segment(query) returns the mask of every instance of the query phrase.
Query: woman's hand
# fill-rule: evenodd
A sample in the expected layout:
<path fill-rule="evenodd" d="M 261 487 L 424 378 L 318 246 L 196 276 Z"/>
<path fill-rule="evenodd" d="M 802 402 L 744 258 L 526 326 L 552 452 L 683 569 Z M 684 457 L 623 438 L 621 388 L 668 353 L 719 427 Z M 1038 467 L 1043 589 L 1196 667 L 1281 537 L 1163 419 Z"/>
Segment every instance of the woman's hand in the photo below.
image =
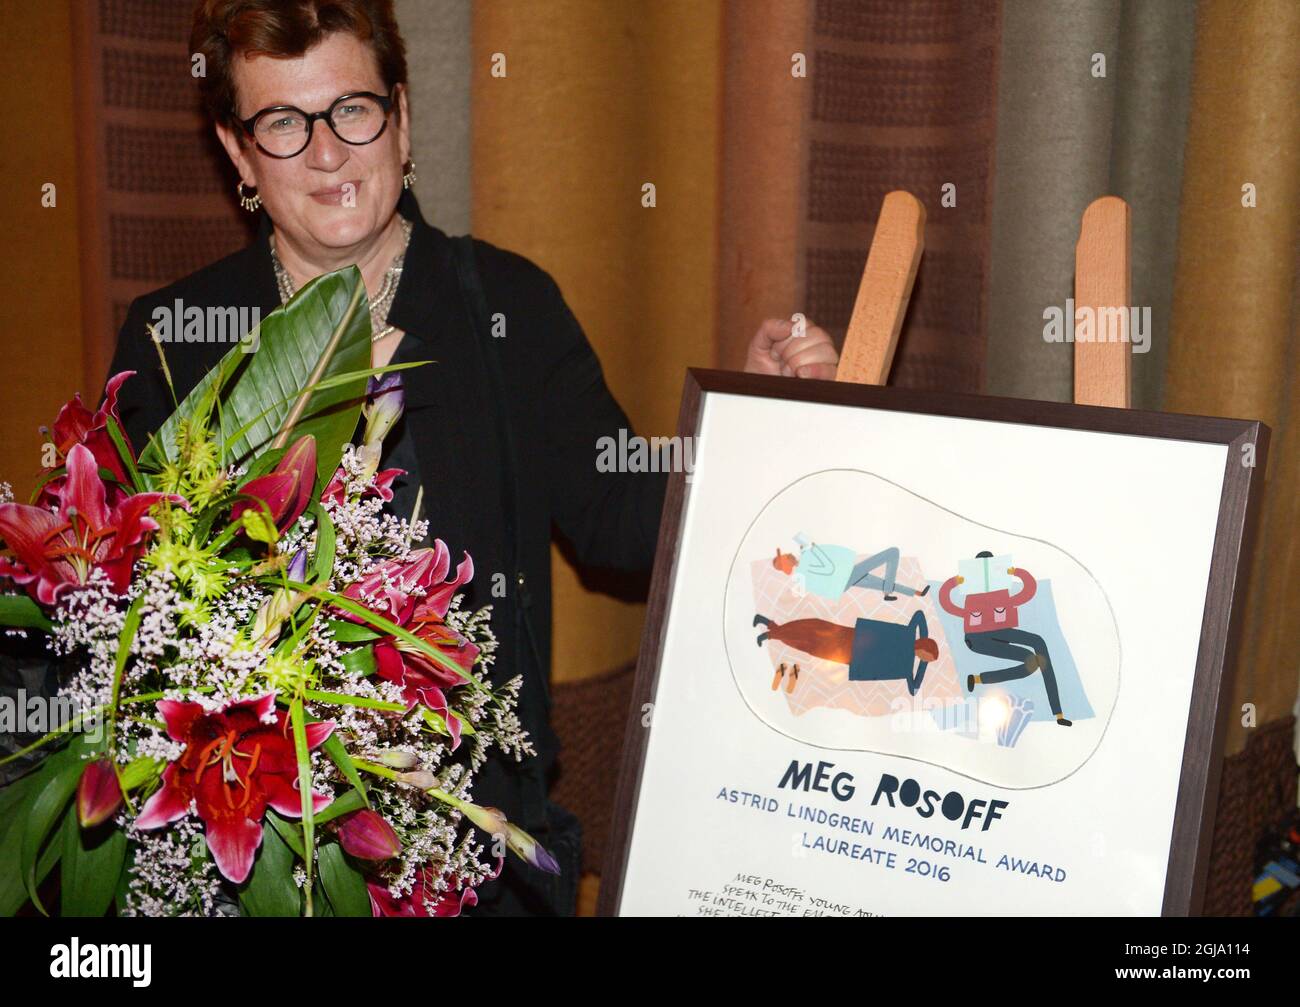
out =
<path fill-rule="evenodd" d="M 838 354 L 828 333 L 810 322 L 801 321 L 797 328 L 791 321 L 782 319 L 769 319 L 763 322 L 749 345 L 744 371 L 751 373 L 831 380 L 835 378 L 838 360 Z"/>

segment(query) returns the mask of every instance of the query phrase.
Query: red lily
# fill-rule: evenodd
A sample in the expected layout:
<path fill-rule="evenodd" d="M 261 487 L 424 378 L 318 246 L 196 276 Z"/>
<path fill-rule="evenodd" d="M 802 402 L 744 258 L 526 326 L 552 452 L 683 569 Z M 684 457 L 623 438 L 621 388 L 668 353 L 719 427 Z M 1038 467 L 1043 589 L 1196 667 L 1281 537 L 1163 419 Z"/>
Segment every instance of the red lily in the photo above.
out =
<path fill-rule="evenodd" d="M 123 497 L 109 510 L 106 485 L 99 474 L 97 461 L 88 446 L 77 444 L 70 449 L 67 459 L 67 475 L 57 491 L 58 513 L 38 507 L 14 503 L 0 504 L 0 537 L 12 552 L 17 562 L 0 555 L 0 575 L 23 585 L 40 604 L 53 607 L 65 593 L 87 583 L 93 569 L 103 570 L 117 593 L 124 594 L 130 582 L 133 565 L 146 546 L 146 537 L 159 526 L 148 515 L 148 510 L 165 498 L 183 506 L 186 502 L 178 496 L 152 492 Z"/>
<path fill-rule="evenodd" d="M 391 502 L 395 494 L 391 486 L 395 478 L 406 473 L 403 469 L 393 468 L 383 470 L 376 473 L 371 484 L 367 485 L 361 496 L 376 495 L 385 502 Z M 339 468 L 322 494 L 322 503 L 328 502 L 338 504 L 344 503 L 344 487 L 345 469 Z"/>
<path fill-rule="evenodd" d="M 346 852 L 359 859 L 375 861 L 387 860 L 400 854 L 402 845 L 398 836 L 388 821 L 371 809 L 363 808 L 339 819 L 338 832 L 341 845 Z"/>
<path fill-rule="evenodd" d="M 436 540 L 434 547 L 415 550 L 407 561 L 392 560 L 382 564 L 344 590 L 344 596 L 361 602 L 443 653 L 461 669 L 471 669 L 478 656 L 478 647 L 453 631 L 444 621 L 454 594 L 473 578 L 473 561 L 466 552 L 452 579 L 446 580 L 450 567 L 450 552 L 442 540 Z M 401 639 L 389 635 L 376 641 L 373 649 L 378 673 L 384 680 L 400 684 L 409 709 L 420 703 L 442 715 L 451 734 L 453 750 L 459 744 L 460 722 L 449 714 L 445 691 L 466 681 L 463 675 L 439 663 Z"/>
<path fill-rule="evenodd" d="M 157 704 L 170 738 L 186 745 L 183 755 L 163 770 L 163 787 L 148 800 L 134 824 L 141 829 L 159 828 L 186 815 L 193 802 L 205 826 L 206 842 L 222 875 L 236 884 L 247 879 L 263 837 L 262 819 L 268 805 L 285 817 L 300 817 L 302 811 L 296 752 L 286 711 L 276 708 L 274 692 L 257 698 L 235 702 L 212 714 L 196 703 L 165 700 Z M 314 749 L 326 741 L 336 726 L 331 721 L 305 725 L 308 748 Z M 314 810 L 320 811 L 331 802 L 328 795 L 312 792 Z"/>
<path fill-rule="evenodd" d="M 109 758 L 99 758 L 86 764 L 79 781 L 76 793 L 76 804 L 79 823 L 84 828 L 91 828 L 102 823 L 114 814 L 123 805 L 123 794 L 113 764 Z"/>
<path fill-rule="evenodd" d="M 415 884 L 410 892 L 399 898 L 393 897 L 385 883 L 372 881 L 367 882 L 373 917 L 458 917 L 463 909 L 476 906 L 478 899 L 474 890 L 468 887 L 436 893 L 434 889 L 435 875 L 426 867 L 417 871 Z M 431 913 L 426 903 L 426 898 L 434 900 L 434 908 Z M 453 879 L 453 886 L 457 883 L 457 879 Z"/>
<path fill-rule="evenodd" d="M 110 498 L 124 493 L 121 487 L 127 485 L 127 475 L 121 458 L 108 432 L 109 421 L 116 424 L 129 451 L 135 456 L 129 439 L 119 421 L 117 409 L 117 396 L 119 388 L 126 379 L 134 375 L 135 371 L 124 371 L 115 375 L 107 382 L 103 403 L 93 415 L 82 402 L 79 392 L 61 408 L 51 431 L 51 440 L 60 458 L 66 458 L 74 445 L 83 444 L 90 450 L 99 467 L 111 471 L 119 483 L 109 487 Z M 58 490 L 64 480 L 62 476 L 44 485 L 38 502 L 43 505 L 53 505 L 57 500 Z"/>
<path fill-rule="evenodd" d="M 283 532 L 294 524 L 312 501 L 312 493 L 316 472 L 316 447 L 314 437 L 304 434 L 289 448 L 271 472 L 250 480 L 239 488 L 239 492 L 258 498 L 266 503 L 278 530 Z M 232 507 L 231 518 L 237 521 L 245 511 L 256 506 L 252 501 L 240 501 Z"/>

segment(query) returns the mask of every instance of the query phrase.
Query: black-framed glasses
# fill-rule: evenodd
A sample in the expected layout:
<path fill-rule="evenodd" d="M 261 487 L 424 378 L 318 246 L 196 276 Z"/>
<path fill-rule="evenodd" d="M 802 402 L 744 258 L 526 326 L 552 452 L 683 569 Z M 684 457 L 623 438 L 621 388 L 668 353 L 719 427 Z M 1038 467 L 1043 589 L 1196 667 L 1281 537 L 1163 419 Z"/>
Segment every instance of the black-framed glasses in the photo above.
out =
<path fill-rule="evenodd" d="M 385 131 L 396 88 L 387 96 L 365 91 L 340 96 L 324 111 L 308 113 L 294 106 L 276 106 L 263 109 L 251 117 L 239 121 L 248 136 L 264 154 L 277 158 L 291 158 L 301 153 L 310 143 L 315 122 L 323 119 L 340 140 L 351 145 L 363 145 L 375 141 Z"/>

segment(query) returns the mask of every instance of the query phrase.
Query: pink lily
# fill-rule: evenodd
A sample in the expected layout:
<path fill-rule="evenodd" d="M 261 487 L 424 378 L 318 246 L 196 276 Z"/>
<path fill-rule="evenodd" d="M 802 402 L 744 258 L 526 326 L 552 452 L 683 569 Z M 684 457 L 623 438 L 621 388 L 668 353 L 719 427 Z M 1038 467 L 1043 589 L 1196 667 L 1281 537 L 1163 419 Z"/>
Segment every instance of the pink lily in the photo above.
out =
<path fill-rule="evenodd" d="M 377 496 L 385 502 L 391 502 L 394 496 L 392 482 L 399 476 L 407 474 L 404 469 L 392 468 L 377 472 L 362 494 L 362 496 L 371 495 Z M 322 495 L 322 502 L 341 504 L 345 501 L 345 469 L 339 468 L 335 473 Z"/>
<path fill-rule="evenodd" d="M 455 592 L 473 578 L 473 561 L 466 552 L 452 579 L 446 579 L 450 569 L 450 552 L 440 539 L 432 547 L 414 551 L 410 560 L 385 562 L 343 591 L 345 596 L 361 602 L 447 656 L 459 668 L 469 670 L 478 658 L 478 646 L 456 634 L 444 621 Z M 374 654 L 379 677 L 401 685 L 409 709 L 420 703 L 442 716 L 451 735 L 453 751 L 459 745 L 460 723 L 449 711 L 445 691 L 466 681 L 464 677 L 400 638 L 388 636 L 375 641 Z M 360 622 L 359 617 L 345 614 L 346 618 Z"/>
<path fill-rule="evenodd" d="M 113 376 L 107 383 L 102 404 L 94 414 L 82 403 L 79 392 L 61 408 L 51 431 L 51 440 L 59 457 L 66 458 L 74 445 L 83 444 L 90 450 L 99 466 L 113 473 L 118 483 L 109 487 L 110 504 L 118 502 L 112 497 L 124 495 L 127 478 L 125 467 L 108 431 L 109 422 L 117 424 L 128 450 L 135 456 L 129 440 L 118 419 L 117 398 L 119 387 L 136 372 L 124 371 Z M 55 504 L 64 476 L 44 484 L 38 503 L 47 506 Z"/>
<path fill-rule="evenodd" d="M 459 887 L 459 879 L 452 879 L 453 887 L 439 894 L 435 892 L 436 875 L 427 867 L 417 871 L 414 886 L 410 892 L 399 898 L 392 896 L 387 885 L 382 882 L 372 881 L 367 882 L 373 916 L 406 917 L 458 917 L 464 909 L 476 906 L 478 899 L 476 893 L 469 886 Z M 428 908 L 427 901 L 432 901 L 434 905 L 432 913 Z"/>
<path fill-rule="evenodd" d="M 282 532 L 293 525 L 311 502 L 316 470 L 316 447 L 314 437 L 305 434 L 292 444 L 271 472 L 250 480 L 239 488 L 239 492 L 259 499 L 266 503 L 277 529 Z M 255 502 L 242 500 L 232 507 L 231 515 L 232 521 L 238 521 L 245 511 L 256 507 Z"/>
<path fill-rule="evenodd" d="M 0 574 L 25 587 L 36 601 L 53 607 L 65 593 L 87 583 L 93 570 L 103 570 L 116 593 L 124 594 L 130 582 L 133 565 L 145 548 L 147 536 L 159 527 L 147 512 L 163 498 L 187 507 L 182 497 L 154 492 L 125 496 L 109 509 L 106 487 L 90 448 L 78 443 L 68 452 L 66 477 L 57 492 L 58 513 L 38 507 L 14 503 L 0 504 L 0 537 L 13 553 L 13 560 L 0 556 Z"/>
<path fill-rule="evenodd" d="M 414 550 L 407 560 L 390 560 L 375 567 L 360 580 L 348 586 L 344 592 L 347 597 L 365 603 L 375 611 L 401 626 L 405 626 L 415 615 L 417 608 L 427 610 L 427 614 L 443 619 L 456 592 L 473 577 L 473 561 L 466 552 L 453 580 L 446 580 L 450 567 L 450 551 L 444 542 L 436 539 L 433 547 Z"/>

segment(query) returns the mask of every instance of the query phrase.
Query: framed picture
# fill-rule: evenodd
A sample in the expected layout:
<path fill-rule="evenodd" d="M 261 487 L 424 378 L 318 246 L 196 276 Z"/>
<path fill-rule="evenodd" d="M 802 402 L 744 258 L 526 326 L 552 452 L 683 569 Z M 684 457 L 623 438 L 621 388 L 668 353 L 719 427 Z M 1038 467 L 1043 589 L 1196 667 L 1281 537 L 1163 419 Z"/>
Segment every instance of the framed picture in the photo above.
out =
<path fill-rule="evenodd" d="M 1254 422 L 692 370 L 688 373 L 678 433 L 691 469 L 673 474 L 665 506 L 600 905 L 601 913 L 631 915 L 1194 915 L 1202 902 L 1255 509 L 1262 484 L 1268 429 Z"/>

